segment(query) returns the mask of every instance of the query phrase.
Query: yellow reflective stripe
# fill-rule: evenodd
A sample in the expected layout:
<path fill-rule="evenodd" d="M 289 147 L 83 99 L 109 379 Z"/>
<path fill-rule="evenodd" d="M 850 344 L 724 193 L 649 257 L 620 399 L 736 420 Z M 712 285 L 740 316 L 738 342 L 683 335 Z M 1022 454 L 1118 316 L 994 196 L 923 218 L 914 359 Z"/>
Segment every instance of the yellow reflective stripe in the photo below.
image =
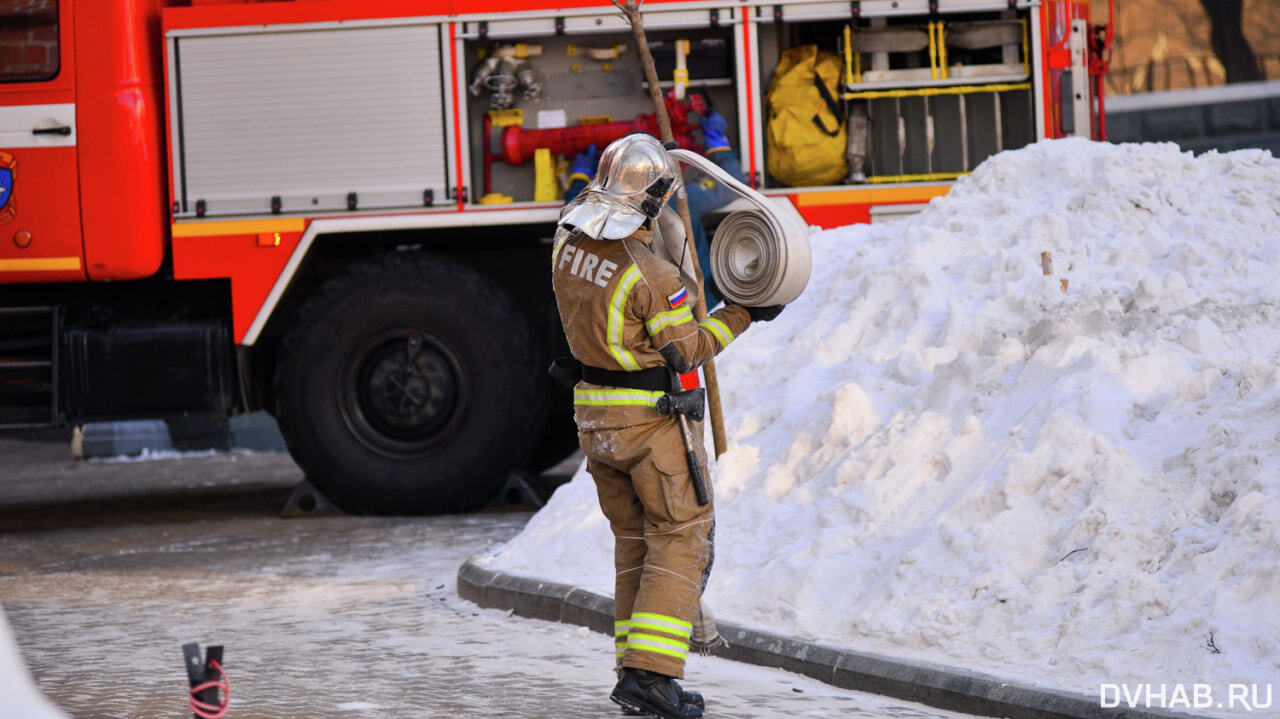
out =
<path fill-rule="evenodd" d="M 654 406 L 659 398 L 663 396 L 664 392 L 654 392 L 641 390 L 621 389 L 590 389 L 574 388 L 574 404 L 588 406 Z"/>
<path fill-rule="evenodd" d="M 713 317 L 708 317 L 699 323 L 699 327 L 706 329 L 712 333 L 720 343 L 722 347 L 726 347 L 736 338 L 725 323 Z"/>
<path fill-rule="evenodd" d="M 665 327 L 669 325 L 677 325 L 692 321 L 693 317 L 691 307 L 685 306 L 669 311 L 660 313 L 649 319 L 645 325 L 650 335 L 656 335 Z"/>
<path fill-rule="evenodd" d="M 631 621 L 625 620 L 615 621 L 615 649 L 617 657 L 622 657 L 625 653 L 627 645 L 627 638 L 632 625 Z"/>
<path fill-rule="evenodd" d="M 641 369 L 633 356 L 622 343 L 622 335 L 624 323 L 624 309 L 629 292 L 641 275 L 637 265 L 632 264 L 622 275 L 613 295 L 609 310 L 608 329 L 609 349 L 615 359 L 624 370 L 632 371 Z"/>
<path fill-rule="evenodd" d="M 554 268 L 560 252 L 571 236 L 568 232 L 554 245 L 552 259 L 552 267 Z"/>
<path fill-rule="evenodd" d="M 628 649 L 653 652 L 684 659 L 687 657 L 688 647 L 687 643 L 648 634 L 633 634 L 628 638 L 627 645 Z"/>
<path fill-rule="evenodd" d="M 637 619 L 643 619 L 656 620 L 670 623 L 691 632 L 692 628 L 692 623 L 672 616 L 646 612 L 634 612 L 630 620 L 634 624 Z"/>
<path fill-rule="evenodd" d="M 634 613 L 631 618 L 633 627 L 657 630 L 687 638 L 691 636 L 692 628 L 691 623 L 670 616 L 648 613 Z"/>

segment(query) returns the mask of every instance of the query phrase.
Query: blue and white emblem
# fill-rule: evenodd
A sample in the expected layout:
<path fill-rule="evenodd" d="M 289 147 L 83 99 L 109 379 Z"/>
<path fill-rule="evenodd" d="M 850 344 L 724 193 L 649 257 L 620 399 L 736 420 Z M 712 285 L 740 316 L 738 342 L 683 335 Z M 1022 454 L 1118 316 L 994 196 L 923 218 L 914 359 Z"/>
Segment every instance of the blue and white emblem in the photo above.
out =
<path fill-rule="evenodd" d="M 16 213 L 12 203 L 14 187 L 16 178 L 16 171 L 17 161 L 10 154 L 0 151 L 0 224 L 12 220 Z"/>
<path fill-rule="evenodd" d="M 0 208 L 6 206 L 12 191 L 13 179 L 13 173 L 11 169 L 7 168 L 0 168 Z"/>

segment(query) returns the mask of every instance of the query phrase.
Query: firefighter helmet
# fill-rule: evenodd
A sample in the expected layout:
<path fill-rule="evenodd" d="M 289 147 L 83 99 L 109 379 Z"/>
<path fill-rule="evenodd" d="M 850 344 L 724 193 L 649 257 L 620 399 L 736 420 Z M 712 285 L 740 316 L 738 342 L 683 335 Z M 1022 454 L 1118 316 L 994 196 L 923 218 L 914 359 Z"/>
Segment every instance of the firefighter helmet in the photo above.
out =
<path fill-rule="evenodd" d="M 655 137 L 637 133 L 615 140 L 603 150 L 596 175 L 580 195 L 562 211 L 559 224 L 579 231 L 595 239 L 621 239 L 631 234 L 647 220 L 656 218 L 675 189 L 679 176 L 678 166 Z"/>

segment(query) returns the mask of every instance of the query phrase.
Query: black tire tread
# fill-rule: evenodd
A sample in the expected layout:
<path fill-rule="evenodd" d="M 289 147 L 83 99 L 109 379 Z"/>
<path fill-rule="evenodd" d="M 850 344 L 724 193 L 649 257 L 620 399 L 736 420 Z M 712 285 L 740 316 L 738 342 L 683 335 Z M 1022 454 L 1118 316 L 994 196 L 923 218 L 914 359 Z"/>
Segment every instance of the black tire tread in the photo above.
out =
<path fill-rule="evenodd" d="M 522 465 L 530 456 L 541 433 L 537 429 L 547 410 L 546 389 L 540 376 L 538 343 L 528 320 L 496 282 L 474 268 L 447 258 L 419 252 L 397 252 L 380 255 L 348 266 L 317 286 L 300 307 L 290 328 L 280 342 L 274 380 L 277 400 L 276 417 L 289 450 L 310 481 L 334 503 L 351 512 L 378 514 L 418 514 L 467 509 L 479 505 L 500 486 L 509 471 Z M 466 488 L 427 491 L 418 496 L 407 496 L 401 492 L 386 493 L 360 486 L 354 478 L 334 476 L 333 469 L 313 451 L 305 422 L 295 420 L 289 398 L 291 369 L 307 366 L 304 347 L 323 324 L 324 316 L 345 299 L 355 296 L 371 285 L 387 286 L 402 283 L 421 284 L 463 293 L 478 312 L 511 319 L 502 328 L 513 335 L 508 345 L 516 354 L 509 359 L 518 366 L 524 397 L 511 397 L 511 403 L 525 409 L 521 414 L 530 425 L 512 418 L 501 433 L 506 439 L 502 447 L 490 447 L 478 461 L 490 469 L 478 469 L 485 476 L 473 477 Z"/>

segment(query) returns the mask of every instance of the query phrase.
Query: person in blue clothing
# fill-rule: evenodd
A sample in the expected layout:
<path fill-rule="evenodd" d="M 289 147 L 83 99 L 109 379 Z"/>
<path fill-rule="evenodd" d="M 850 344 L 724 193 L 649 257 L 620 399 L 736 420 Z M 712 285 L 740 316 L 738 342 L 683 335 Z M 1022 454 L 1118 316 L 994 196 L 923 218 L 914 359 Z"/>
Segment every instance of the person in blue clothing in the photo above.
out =
<path fill-rule="evenodd" d="M 698 261 L 704 275 L 704 294 L 708 310 L 722 303 L 722 299 L 710 270 L 710 242 L 702 222 L 704 215 L 725 205 L 732 199 L 733 194 L 715 183 L 709 181 L 686 186 L 690 215 Z M 735 179 L 745 182 L 738 155 L 733 150 L 727 138 L 727 123 L 719 113 L 709 109 L 703 116 L 701 125 L 705 149 L 704 154 Z M 585 151 L 577 155 L 570 167 L 569 184 L 564 197 L 566 204 L 576 198 L 594 176 L 598 161 L 596 146 L 592 145 Z"/>

